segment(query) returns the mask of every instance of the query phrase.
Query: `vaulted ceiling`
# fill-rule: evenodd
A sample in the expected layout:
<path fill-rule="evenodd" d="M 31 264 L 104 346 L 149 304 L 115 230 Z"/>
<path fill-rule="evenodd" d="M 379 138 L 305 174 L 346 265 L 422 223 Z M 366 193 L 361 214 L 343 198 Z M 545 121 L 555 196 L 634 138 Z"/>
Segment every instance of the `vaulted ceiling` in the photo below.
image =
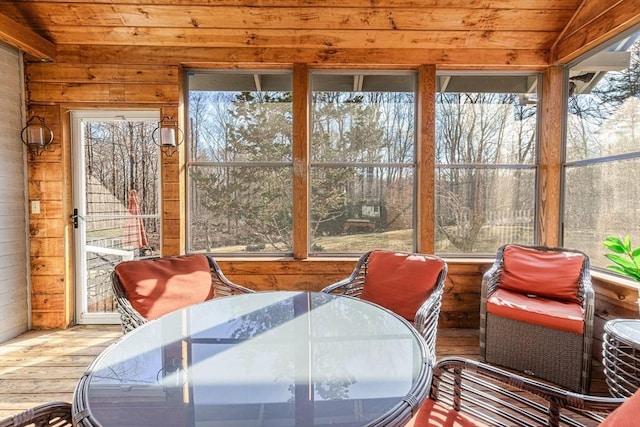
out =
<path fill-rule="evenodd" d="M 154 49 L 161 53 L 171 51 L 174 56 L 184 53 L 180 62 L 208 62 L 207 52 L 218 49 L 211 59 L 244 62 L 277 62 L 283 55 L 295 61 L 318 63 L 329 60 L 335 63 L 361 62 L 403 64 L 433 63 L 442 68 L 517 67 L 531 69 L 571 60 L 615 34 L 627 30 L 640 21 L 638 0 L 271 0 L 104 0 L 91 1 L 70 0 L 16 0 L 0 2 L 0 39 L 19 47 L 36 59 L 55 61 L 56 53 L 70 49 L 95 48 L 114 49 L 128 47 Z"/>

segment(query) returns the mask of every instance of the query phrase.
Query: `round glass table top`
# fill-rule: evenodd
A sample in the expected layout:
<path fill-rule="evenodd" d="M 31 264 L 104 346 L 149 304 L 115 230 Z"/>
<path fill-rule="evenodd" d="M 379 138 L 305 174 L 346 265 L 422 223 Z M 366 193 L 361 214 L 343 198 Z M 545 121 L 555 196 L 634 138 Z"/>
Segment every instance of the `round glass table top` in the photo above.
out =
<path fill-rule="evenodd" d="M 215 426 L 338 426 L 395 425 L 396 417 L 409 418 L 412 406 L 418 406 L 425 397 L 431 378 L 431 363 L 424 342 L 405 320 L 373 304 L 349 297 L 307 292 L 260 292 L 212 300 L 172 313 L 136 329 L 105 350 L 88 369 L 76 390 L 74 404 L 86 419 L 84 425 Z"/>

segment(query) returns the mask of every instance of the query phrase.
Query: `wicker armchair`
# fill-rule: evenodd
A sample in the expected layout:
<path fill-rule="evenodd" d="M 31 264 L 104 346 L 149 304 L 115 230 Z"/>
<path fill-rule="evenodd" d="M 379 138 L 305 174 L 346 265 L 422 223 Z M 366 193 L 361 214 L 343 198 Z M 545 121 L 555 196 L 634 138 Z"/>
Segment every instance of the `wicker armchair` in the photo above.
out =
<path fill-rule="evenodd" d="M 437 327 L 447 270 L 447 265 L 441 258 L 432 255 L 414 254 L 381 250 L 373 250 L 361 256 L 349 277 L 324 288 L 321 292 L 341 294 L 363 299 L 376 303 L 400 315 L 413 324 L 417 331 L 424 337 L 433 360 L 435 360 L 435 346 Z"/>
<path fill-rule="evenodd" d="M 227 279 L 214 259 L 210 255 L 194 254 L 175 257 L 158 257 L 122 262 L 117 265 L 112 274 L 112 285 L 121 319 L 123 333 L 127 333 L 153 319 L 174 310 L 211 299 L 238 294 L 254 292 L 254 291 L 236 284 Z"/>
<path fill-rule="evenodd" d="M 594 293 L 591 282 L 588 256 L 577 250 L 539 246 L 505 245 L 498 250 L 495 262 L 483 277 L 481 295 L 480 332 L 480 346 L 482 361 L 513 369 L 554 383 L 577 392 L 587 393 L 590 385 L 593 333 L 594 307 Z"/>
<path fill-rule="evenodd" d="M 430 394 L 429 398 L 423 403 L 418 412 L 405 427 L 448 426 L 519 426 L 523 427 L 556 426 L 596 426 L 606 419 L 609 414 L 626 401 L 622 398 L 601 397 L 579 394 L 533 380 L 481 362 L 455 357 L 448 357 L 440 360 L 435 366 Z M 614 423 L 612 415 L 609 425 L 621 427 L 617 417 Z"/>
<path fill-rule="evenodd" d="M 12 417 L 0 421 L 0 427 L 63 427 L 72 426 L 72 404 L 65 402 L 50 402 L 26 410 Z"/>

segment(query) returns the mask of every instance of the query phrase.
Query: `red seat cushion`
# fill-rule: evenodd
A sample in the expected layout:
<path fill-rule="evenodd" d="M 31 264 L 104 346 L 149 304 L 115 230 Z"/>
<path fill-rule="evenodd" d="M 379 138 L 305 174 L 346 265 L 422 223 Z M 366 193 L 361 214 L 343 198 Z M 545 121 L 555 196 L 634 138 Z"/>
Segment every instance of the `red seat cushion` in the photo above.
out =
<path fill-rule="evenodd" d="M 512 245 L 504 247 L 503 258 L 504 269 L 500 279 L 500 287 L 526 294 L 533 294 L 549 298 L 579 302 L 578 296 L 580 275 L 584 259 L 583 254 L 572 252 L 544 251 Z"/>
<path fill-rule="evenodd" d="M 528 297 L 527 295 L 499 288 L 489 298 L 486 306 L 487 312 L 503 317 L 528 323 L 579 334 L 584 332 L 584 311 L 580 303 L 561 301 L 538 297 Z"/>
<path fill-rule="evenodd" d="M 388 309 L 410 321 L 414 320 L 417 311 L 423 303 L 431 294 L 436 284 L 437 279 L 445 264 L 443 260 L 422 255 L 401 253 L 389 251 L 373 251 L 369 256 L 363 291 L 361 295 L 362 299 L 378 304 Z"/>
<path fill-rule="evenodd" d="M 472 420 L 447 406 L 427 398 L 416 414 L 404 427 L 480 427 L 485 425 Z"/>
<path fill-rule="evenodd" d="M 638 419 L 640 416 L 640 390 L 638 390 L 620 406 L 614 411 L 606 417 L 606 418 L 600 425 L 600 427 L 637 427 L 640 423 Z"/>
<path fill-rule="evenodd" d="M 115 267 L 115 271 L 133 308 L 139 312 L 145 319 L 152 320 L 172 311 L 214 298 L 214 294 L 208 260 L 204 254 L 182 256 L 122 262 Z"/>

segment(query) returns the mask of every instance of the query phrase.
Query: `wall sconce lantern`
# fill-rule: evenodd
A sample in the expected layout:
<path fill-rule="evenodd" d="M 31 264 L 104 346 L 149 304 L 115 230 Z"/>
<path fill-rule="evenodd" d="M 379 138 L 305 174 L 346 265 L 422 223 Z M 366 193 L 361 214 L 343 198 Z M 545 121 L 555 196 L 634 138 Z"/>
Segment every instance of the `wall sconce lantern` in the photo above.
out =
<path fill-rule="evenodd" d="M 183 141 L 183 132 L 178 126 L 177 122 L 170 117 L 164 116 L 158 124 L 158 126 L 152 133 L 152 139 L 155 144 L 159 146 L 164 153 L 169 157 L 172 157 L 174 153 L 178 151 L 178 147 Z"/>
<path fill-rule="evenodd" d="M 53 151 L 49 149 L 49 147 L 53 140 L 54 135 L 51 129 L 47 127 L 44 118 L 37 116 L 33 116 L 27 121 L 26 125 L 21 132 L 21 140 L 29 149 L 32 154 L 39 156 L 46 151 Z"/>

